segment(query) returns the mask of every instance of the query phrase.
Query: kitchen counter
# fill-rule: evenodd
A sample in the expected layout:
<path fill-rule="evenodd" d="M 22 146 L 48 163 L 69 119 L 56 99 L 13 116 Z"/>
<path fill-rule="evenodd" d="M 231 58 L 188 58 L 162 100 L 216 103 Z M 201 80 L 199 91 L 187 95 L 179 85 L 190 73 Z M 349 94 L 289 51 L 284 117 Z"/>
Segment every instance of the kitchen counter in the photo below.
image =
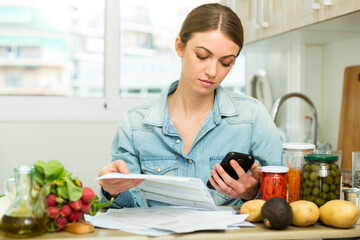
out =
<path fill-rule="evenodd" d="M 52 239 L 56 240 L 65 239 L 110 239 L 159 239 L 163 240 L 168 239 L 176 239 L 187 240 L 191 239 L 204 240 L 234 239 L 238 240 L 245 239 L 322 239 L 328 239 L 360 237 L 360 225 L 356 225 L 349 229 L 338 229 L 325 226 L 319 223 L 309 227 L 300 227 L 290 226 L 283 230 L 276 230 L 268 229 L 263 223 L 257 223 L 255 228 L 243 228 L 235 230 L 219 231 L 206 231 L 184 234 L 175 234 L 158 237 L 151 237 L 133 234 L 117 230 L 102 229 L 96 228 L 94 233 L 86 234 L 74 234 L 62 231 L 60 232 L 46 234 L 32 239 Z M 2 238 L 6 240 L 11 238 Z"/>

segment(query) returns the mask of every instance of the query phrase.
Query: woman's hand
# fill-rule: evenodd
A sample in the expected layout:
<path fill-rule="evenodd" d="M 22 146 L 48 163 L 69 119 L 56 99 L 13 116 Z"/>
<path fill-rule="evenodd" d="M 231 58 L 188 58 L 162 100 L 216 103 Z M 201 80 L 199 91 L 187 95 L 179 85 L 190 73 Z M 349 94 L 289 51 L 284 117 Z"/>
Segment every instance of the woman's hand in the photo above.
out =
<path fill-rule="evenodd" d="M 99 182 L 100 186 L 107 192 L 109 193 L 111 197 L 115 197 L 119 195 L 120 193 L 128 190 L 134 187 L 141 183 L 145 179 L 100 179 Z M 118 172 L 124 174 L 128 174 L 129 172 L 128 168 L 126 164 L 123 160 L 117 160 L 108 165 L 102 169 L 99 173 L 99 177 L 105 174 L 109 173 Z"/>
<path fill-rule="evenodd" d="M 229 176 L 221 166 L 220 164 L 215 164 L 216 170 L 212 169 L 211 171 L 212 177 L 208 178 L 213 187 L 219 192 L 229 197 L 234 198 L 240 198 L 248 200 L 255 198 L 258 192 L 259 188 L 259 184 L 261 177 L 261 171 L 257 167 L 255 162 L 250 169 L 250 173 L 246 174 L 242 168 L 234 159 L 229 162 L 236 172 L 240 179 L 236 180 Z M 221 177 L 220 179 L 219 174 Z"/>

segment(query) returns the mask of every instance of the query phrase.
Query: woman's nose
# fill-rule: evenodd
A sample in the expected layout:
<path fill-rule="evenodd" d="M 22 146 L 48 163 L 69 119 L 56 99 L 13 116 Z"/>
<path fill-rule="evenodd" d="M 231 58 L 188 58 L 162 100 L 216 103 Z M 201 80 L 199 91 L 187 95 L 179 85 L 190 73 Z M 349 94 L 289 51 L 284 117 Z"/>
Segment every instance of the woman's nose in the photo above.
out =
<path fill-rule="evenodd" d="M 211 77 L 212 77 L 216 76 L 217 72 L 217 61 L 209 61 L 206 69 L 206 74 L 210 76 Z"/>

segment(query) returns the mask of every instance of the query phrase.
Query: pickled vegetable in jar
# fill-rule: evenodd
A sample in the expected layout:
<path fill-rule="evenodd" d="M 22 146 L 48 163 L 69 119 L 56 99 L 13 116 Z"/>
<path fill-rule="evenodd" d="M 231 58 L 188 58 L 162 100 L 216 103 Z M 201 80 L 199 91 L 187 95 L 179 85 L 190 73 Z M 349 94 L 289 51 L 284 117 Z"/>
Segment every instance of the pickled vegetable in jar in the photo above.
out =
<path fill-rule="evenodd" d="M 280 197 L 286 200 L 287 175 L 288 169 L 288 168 L 281 166 L 264 166 L 260 168 L 262 172 L 260 186 L 260 195 L 261 199 L 266 200 L 271 198 L 272 197 Z"/>
<path fill-rule="evenodd" d="M 313 154 L 314 148 L 315 150 L 315 145 L 310 143 L 283 143 L 282 146 L 283 150 L 282 157 L 282 166 L 288 167 L 289 171 L 287 175 L 288 187 L 288 193 L 287 200 L 289 204 L 295 201 L 300 200 L 300 195 L 301 171 L 304 161 L 304 156 L 311 154 Z"/>
<path fill-rule="evenodd" d="M 328 201 L 336 199 L 340 199 L 341 185 L 341 171 L 338 164 L 338 156 L 334 155 L 324 154 L 311 154 L 304 157 L 305 161 L 301 171 L 301 192 L 300 190 L 301 199 L 311 201 L 315 203 L 320 207 L 321 206 Z"/>

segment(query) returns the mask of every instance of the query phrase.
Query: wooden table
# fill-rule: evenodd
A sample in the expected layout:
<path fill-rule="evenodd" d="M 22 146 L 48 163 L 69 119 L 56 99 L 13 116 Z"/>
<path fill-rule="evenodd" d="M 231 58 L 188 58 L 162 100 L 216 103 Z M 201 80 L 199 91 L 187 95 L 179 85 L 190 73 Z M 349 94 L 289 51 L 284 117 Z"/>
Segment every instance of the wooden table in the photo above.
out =
<path fill-rule="evenodd" d="M 138 240 L 147 239 L 153 239 L 165 240 L 170 239 L 187 240 L 191 239 L 200 240 L 214 240 L 233 239 L 239 240 L 244 239 L 248 240 L 263 239 L 320 239 L 360 237 L 360 225 L 356 225 L 349 229 L 338 229 L 325 226 L 319 223 L 309 227 L 298 227 L 290 226 L 282 230 L 276 230 L 268 229 L 263 223 L 257 223 L 255 228 L 243 228 L 235 230 L 219 231 L 206 231 L 184 234 L 175 234 L 158 237 L 152 237 L 132 234 L 118 230 L 101 229 L 96 228 L 94 233 L 78 235 L 62 231 L 54 233 L 49 233 L 32 239 L 50 239 L 54 240 L 69 239 L 97 239 L 101 240 L 114 239 L 118 239 L 122 240 L 127 239 L 134 239 Z M 10 239 L 4 237 L 1 239 Z"/>

